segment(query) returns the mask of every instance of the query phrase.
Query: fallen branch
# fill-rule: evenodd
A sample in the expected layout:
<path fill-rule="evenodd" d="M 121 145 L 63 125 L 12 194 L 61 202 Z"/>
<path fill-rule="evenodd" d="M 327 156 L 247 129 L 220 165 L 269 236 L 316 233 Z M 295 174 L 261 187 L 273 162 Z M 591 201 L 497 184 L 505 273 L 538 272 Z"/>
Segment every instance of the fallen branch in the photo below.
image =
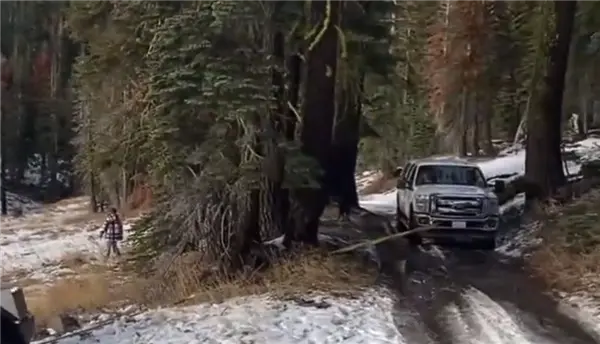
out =
<path fill-rule="evenodd" d="M 372 240 L 368 240 L 333 251 L 332 254 L 337 254 L 350 252 L 359 248 L 379 244 L 388 240 L 406 236 L 409 235 L 424 232 L 433 229 L 433 227 L 421 227 L 423 228 L 418 228 L 411 230 L 390 235 L 376 239 Z"/>

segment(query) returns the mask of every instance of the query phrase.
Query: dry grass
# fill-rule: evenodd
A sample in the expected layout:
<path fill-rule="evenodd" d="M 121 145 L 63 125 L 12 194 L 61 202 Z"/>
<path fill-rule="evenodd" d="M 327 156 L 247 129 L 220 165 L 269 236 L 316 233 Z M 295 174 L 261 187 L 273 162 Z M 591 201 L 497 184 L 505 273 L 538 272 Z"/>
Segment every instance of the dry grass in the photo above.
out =
<path fill-rule="evenodd" d="M 94 264 L 95 257 L 90 257 L 78 252 L 63 255 L 59 263 L 62 268 L 66 268 L 73 271 L 61 275 L 51 283 L 24 284 L 23 280 L 19 280 L 18 285 L 24 288 L 27 299 L 28 307 L 36 318 L 36 326 L 42 328 L 48 325 L 50 321 L 60 314 L 71 314 L 81 312 L 91 312 L 106 308 L 110 308 L 113 303 L 127 297 L 118 286 L 122 283 L 123 277 L 115 272 L 106 265 Z"/>
<path fill-rule="evenodd" d="M 566 291 L 595 291 L 600 289 L 600 190 L 596 189 L 590 192 L 579 199 L 563 207 L 557 206 L 552 206 L 545 211 L 547 219 L 541 230 L 543 244 L 532 255 L 531 264 L 535 271 L 552 287 Z"/>
<path fill-rule="evenodd" d="M 147 304 L 161 304 L 167 302 L 173 302 L 193 295 L 193 302 L 221 302 L 229 298 L 243 296 L 268 293 L 272 296 L 279 297 L 286 297 L 294 295 L 301 295 L 313 292 L 324 292 L 340 295 L 351 295 L 374 284 L 376 276 L 375 271 L 368 270 L 363 264 L 344 258 L 331 256 L 326 253 L 317 251 L 282 260 L 263 272 L 251 271 L 230 276 L 215 275 L 192 261 L 186 261 L 185 257 L 176 262 L 168 277 L 160 279 L 161 283 L 151 279 L 146 282 L 143 302 Z"/>
<path fill-rule="evenodd" d="M 77 277 L 70 277 L 64 278 L 47 288 L 26 289 L 27 295 L 28 308 L 36 318 L 36 326 L 40 327 L 44 327 L 55 317 L 61 314 L 67 313 L 71 314 L 82 311 L 89 312 L 97 311 L 110 306 L 112 302 L 119 299 L 120 295 L 111 285 L 112 282 L 107 274 L 98 273 L 84 275 Z"/>
<path fill-rule="evenodd" d="M 82 264 L 81 257 L 75 256 L 66 258 L 64 264 L 70 263 L 76 267 L 86 266 L 86 271 L 80 271 L 77 278 L 73 277 L 64 278 L 49 287 L 26 290 L 29 308 L 36 317 L 39 326 L 47 326 L 50 321 L 59 314 L 87 313 L 119 307 L 125 304 L 139 304 L 150 306 L 169 305 L 185 299 L 187 303 L 211 302 L 218 303 L 230 298 L 267 293 L 274 297 L 282 298 L 308 294 L 312 292 L 326 292 L 330 294 L 350 296 L 374 284 L 376 276 L 375 271 L 367 270 L 363 264 L 340 257 L 333 257 L 321 252 L 311 252 L 300 256 L 283 260 L 263 272 L 249 272 L 237 274 L 233 276 L 222 276 L 208 272 L 206 268 L 192 256 L 185 256 L 175 261 L 167 275 L 145 278 L 129 278 L 125 274 L 116 272 L 104 266 L 89 264 Z"/>

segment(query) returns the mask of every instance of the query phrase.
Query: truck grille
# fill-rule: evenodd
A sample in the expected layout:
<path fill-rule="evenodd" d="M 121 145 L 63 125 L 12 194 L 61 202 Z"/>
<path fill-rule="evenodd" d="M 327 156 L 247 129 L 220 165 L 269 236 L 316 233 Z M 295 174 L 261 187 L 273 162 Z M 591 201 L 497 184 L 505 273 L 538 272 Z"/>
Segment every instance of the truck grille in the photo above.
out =
<path fill-rule="evenodd" d="M 449 196 L 440 196 L 435 199 L 435 204 L 434 213 L 441 216 L 458 217 L 476 217 L 482 215 L 483 205 L 483 200 L 480 198 L 467 197 Z"/>

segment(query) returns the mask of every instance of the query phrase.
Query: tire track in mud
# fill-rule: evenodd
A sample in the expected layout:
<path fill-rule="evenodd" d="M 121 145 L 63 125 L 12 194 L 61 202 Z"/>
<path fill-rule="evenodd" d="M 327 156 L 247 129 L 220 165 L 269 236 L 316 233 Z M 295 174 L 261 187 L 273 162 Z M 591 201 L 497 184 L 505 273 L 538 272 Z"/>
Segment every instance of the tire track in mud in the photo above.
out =
<path fill-rule="evenodd" d="M 405 337 L 417 336 L 409 333 L 425 330 L 428 339 L 417 339 L 408 341 L 414 343 L 461 344 L 470 343 L 495 344 L 531 343 L 540 344 L 592 344 L 596 343 L 592 336 L 582 329 L 578 322 L 559 312 L 557 301 L 544 293 L 544 286 L 524 270 L 522 260 L 508 260 L 493 252 L 443 250 L 445 258 L 431 259 L 432 253 L 415 250 L 408 259 L 407 275 L 402 278 L 398 276 L 392 279 L 393 288 L 398 294 L 398 299 L 396 312 L 399 316 L 403 314 L 417 317 L 411 326 L 407 325 L 406 319 L 396 318 L 396 325 Z"/>
<path fill-rule="evenodd" d="M 441 249 L 435 246 L 423 247 L 411 247 L 399 240 L 390 240 L 376 246 L 377 255 L 381 264 L 383 276 L 381 282 L 397 296 L 393 314 L 395 325 L 407 343 L 414 344 L 590 344 L 597 343 L 591 335 L 585 331 L 577 321 L 560 312 L 557 301 L 545 293 L 545 286 L 525 270 L 526 263 L 521 259 L 511 258 L 492 251 L 483 251 L 455 249 Z M 356 240 L 373 239 L 386 235 L 386 216 L 370 213 L 360 215 L 359 219 L 347 228 L 331 223 L 323 228 L 332 237 L 342 238 L 348 244 Z M 518 222 L 504 228 L 505 243 L 518 231 Z M 395 265 L 398 261 L 404 262 L 403 268 Z"/>

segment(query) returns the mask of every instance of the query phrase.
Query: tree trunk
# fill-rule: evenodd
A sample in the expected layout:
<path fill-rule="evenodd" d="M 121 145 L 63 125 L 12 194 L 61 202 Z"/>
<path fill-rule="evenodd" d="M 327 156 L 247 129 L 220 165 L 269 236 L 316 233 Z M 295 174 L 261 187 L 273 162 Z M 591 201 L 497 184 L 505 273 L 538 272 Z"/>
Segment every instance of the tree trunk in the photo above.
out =
<path fill-rule="evenodd" d="M 359 88 L 354 85 L 345 85 L 345 88 L 339 92 L 339 96 L 333 142 L 328 166 L 329 174 L 331 178 L 328 182 L 330 195 L 335 197 L 338 200 L 340 216 L 349 214 L 351 209 L 358 206 L 358 196 L 355 178 L 356 162 L 358 151 L 360 122 L 362 111 L 362 94 L 364 90 L 364 72 L 360 72 Z"/>
<path fill-rule="evenodd" d="M 459 115 L 458 132 L 460 135 L 460 140 L 458 150 L 458 155 L 463 157 L 467 155 L 468 149 L 468 129 L 469 127 L 467 118 L 469 117 L 467 113 L 468 109 L 468 92 L 463 88 L 461 96 Z"/>
<path fill-rule="evenodd" d="M 241 247 L 239 251 L 239 256 L 232 260 L 232 270 L 237 270 L 245 264 L 245 260 L 250 254 L 252 248 L 255 243 L 261 243 L 260 228 L 260 208 L 261 204 L 260 189 L 255 189 L 250 192 L 246 212 L 242 215 L 244 220 L 241 225 L 243 227 L 237 232 L 242 233 L 243 237 L 241 239 Z"/>
<path fill-rule="evenodd" d="M 315 159 L 324 172 L 318 179 L 320 188 L 306 188 L 297 190 L 297 197 L 304 213 L 305 227 L 300 239 L 308 243 L 317 244 L 319 219 L 328 201 L 327 187 L 325 184 L 331 177 L 327 168 L 330 155 L 332 136 L 333 123 L 335 112 L 335 91 L 338 50 L 338 35 L 335 27 L 339 24 L 339 14 L 342 3 L 329 0 L 321 2 L 311 2 L 311 23 L 319 28 L 315 37 L 309 38 L 307 53 L 307 77 L 305 85 L 305 99 L 302 110 L 303 120 L 301 139 L 303 153 Z"/>
<path fill-rule="evenodd" d="M 493 111 L 492 106 L 493 103 L 491 94 L 489 92 L 485 92 L 479 99 L 477 109 L 478 113 L 481 113 L 482 128 L 483 144 L 483 148 L 486 155 L 491 156 L 495 154 L 495 151 L 492 140 L 492 115 Z"/>
<path fill-rule="evenodd" d="M 63 29 L 62 16 L 58 15 L 54 19 L 51 40 L 52 67 L 51 72 L 51 120 L 51 142 L 50 153 L 48 157 L 48 164 L 50 176 L 49 183 L 49 194 L 52 199 L 58 197 L 59 192 L 59 188 L 57 176 L 59 172 L 59 167 L 58 163 L 59 155 L 59 149 L 58 145 L 59 135 L 59 120 L 60 104 L 62 99 L 61 78 L 61 61 L 63 45 L 62 42 Z"/>
<path fill-rule="evenodd" d="M 285 109 L 284 127 L 285 139 L 289 142 L 293 142 L 295 138 L 297 119 L 296 114 L 298 105 L 301 79 L 301 73 L 302 61 L 300 56 L 300 52 L 296 52 L 287 58 L 286 64 L 287 76 L 287 85 L 285 99 L 287 102 Z M 283 246 L 290 248 L 293 240 L 295 240 L 295 229 L 301 224 L 294 221 L 294 214 L 291 213 L 291 209 L 290 188 L 281 188 L 281 211 L 287 215 L 285 219 Z"/>
<path fill-rule="evenodd" d="M 5 116 L 4 111 L 0 111 L 0 199 L 1 215 L 7 215 L 7 208 L 6 185 L 6 178 L 5 174 L 6 170 L 6 156 L 5 131 Z"/>
<path fill-rule="evenodd" d="M 576 7 L 576 1 L 555 1 L 555 34 L 550 44 L 549 57 L 545 79 L 545 86 L 541 98 L 541 112 L 530 112 L 530 117 L 527 121 L 528 127 L 526 161 L 526 176 L 540 187 L 541 197 L 548 197 L 555 193 L 558 188 L 566 182 L 561 159 L 561 126 L 563 95 L 565 83 L 565 74 L 568 63 L 569 50 Z M 527 195 L 531 199 L 535 195 Z"/>
<path fill-rule="evenodd" d="M 98 212 L 99 208 L 99 206 L 97 196 L 97 188 L 94 175 L 91 171 L 88 174 L 89 182 L 90 204 L 90 208 L 91 212 Z"/>
<path fill-rule="evenodd" d="M 272 46 L 271 47 L 274 58 L 274 63 L 271 67 L 272 73 L 273 96 L 275 104 L 268 116 L 261 116 L 261 126 L 265 133 L 261 138 L 261 145 L 264 156 L 263 167 L 264 174 L 261 193 L 262 209 L 261 227 L 265 237 L 268 238 L 283 232 L 289 210 L 286 208 L 288 195 L 282 191 L 282 186 L 285 168 L 284 153 L 279 145 L 279 140 L 284 138 L 284 94 L 285 88 L 283 71 L 284 67 L 284 34 L 276 28 L 275 17 L 282 3 L 278 1 L 273 3 L 274 7 L 271 31 Z"/>
<path fill-rule="evenodd" d="M 481 115 L 478 108 L 478 103 L 477 94 L 475 91 L 475 94 L 471 94 L 468 98 L 468 109 L 470 113 L 469 117 L 471 120 L 473 125 L 471 129 L 472 129 L 472 156 L 478 156 L 480 152 L 480 144 L 479 146 L 480 138 L 480 119 Z"/>

